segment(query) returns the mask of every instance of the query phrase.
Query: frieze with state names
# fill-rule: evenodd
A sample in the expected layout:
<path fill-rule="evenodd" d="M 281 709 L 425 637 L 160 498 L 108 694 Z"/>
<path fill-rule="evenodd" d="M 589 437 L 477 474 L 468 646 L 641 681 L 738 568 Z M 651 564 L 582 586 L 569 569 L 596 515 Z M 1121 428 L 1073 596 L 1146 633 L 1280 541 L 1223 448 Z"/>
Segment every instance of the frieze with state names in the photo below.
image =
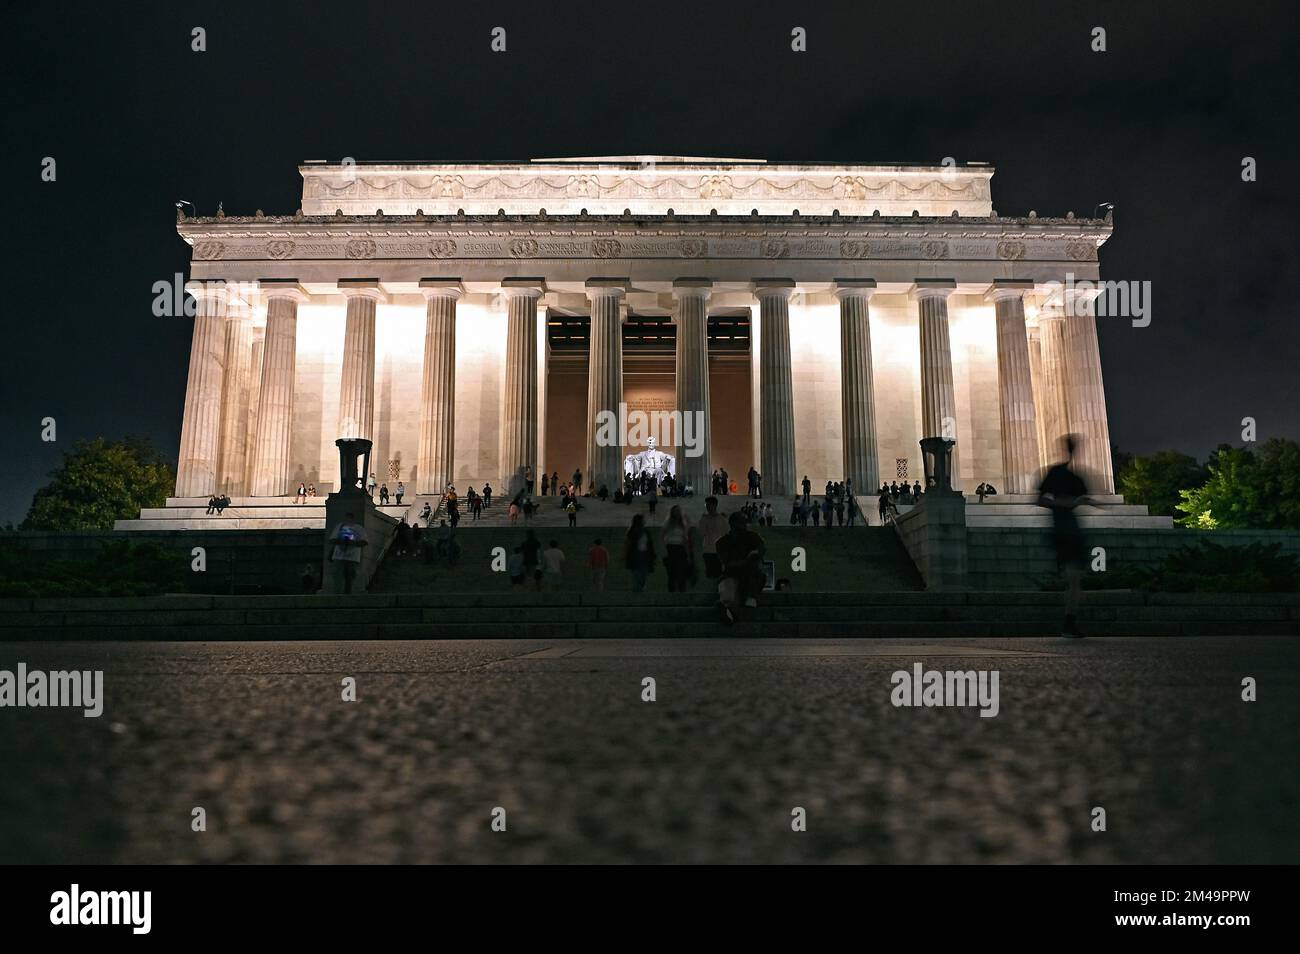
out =
<path fill-rule="evenodd" d="M 361 237 L 353 235 L 330 241 L 301 241 L 279 238 L 268 241 L 254 238 L 196 238 L 192 256 L 197 260 L 282 260 L 543 259 L 762 259 L 823 260 L 1096 261 L 1096 238 L 1048 239 L 961 239 L 943 238 L 907 239 L 864 237 L 843 238 L 774 236 L 747 238 L 698 237 L 638 239 L 634 237 L 587 236 L 564 239 L 524 235 L 512 237 L 445 236 Z"/>

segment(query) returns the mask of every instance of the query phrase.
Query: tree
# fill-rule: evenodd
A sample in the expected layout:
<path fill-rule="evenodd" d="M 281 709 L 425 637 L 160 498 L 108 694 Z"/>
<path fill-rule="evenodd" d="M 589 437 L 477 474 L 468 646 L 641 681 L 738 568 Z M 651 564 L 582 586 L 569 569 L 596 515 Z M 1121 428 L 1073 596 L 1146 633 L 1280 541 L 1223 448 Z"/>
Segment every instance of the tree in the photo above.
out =
<path fill-rule="evenodd" d="M 99 438 L 92 441 L 79 441 L 64 457 L 62 465 L 51 473 L 51 481 L 37 491 L 27 516 L 20 528 L 24 530 L 111 530 L 114 520 L 137 517 L 143 507 L 162 507 L 175 484 L 175 472 L 147 440 L 133 438 L 112 442 Z"/>
<path fill-rule="evenodd" d="M 1183 501 L 1177 508 L 1187 515 L 1176 521 L 1182 526 L 1205 529 L 1225 528 L 1284 529 L 1300 529 L 1300 443 L 1274 437 L 1260 445 L 1258 452 L 1227 446 L 1220 447 L 1207 463 L 1209 477 L 1203 486 L 1182 492 Z"/>
<path fill-rule="evenodd" d="M 1116 472 L 1118 489 L 1128 502 L 1146 505 L 1152 515 L 1177 516 L 1176 509 L 1181 499 L 1180 492 L 1198 487 L 1208 478 L 1208 472 L 1193 457 L 1173 451 L 1162 451 L 1146 456 L 1130 456 L 1121 470 Z"/>

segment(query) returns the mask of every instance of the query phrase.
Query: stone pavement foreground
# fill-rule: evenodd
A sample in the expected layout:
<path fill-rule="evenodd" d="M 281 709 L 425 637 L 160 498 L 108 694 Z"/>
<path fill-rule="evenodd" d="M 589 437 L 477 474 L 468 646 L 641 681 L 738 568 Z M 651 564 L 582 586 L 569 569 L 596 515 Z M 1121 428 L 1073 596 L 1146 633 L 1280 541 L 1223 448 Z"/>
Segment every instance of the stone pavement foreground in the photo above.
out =
<path fill-rule="evenodd" d="M 95 720 L 76 710 L 0 708 L 0 862 L 965 862 L 1186 863 L 1293 862 L 1300 857 L 1300 766 L 1294 756 L 1300 729 L 1300 644 L 1288 637 L 1231 639 L 1208 636 L 1195 639 L 1015 640 L 517 640 L 291 643 L 2 643 L 0 667 L 105 669 L 106 708 Z M 891 705 L 892 672 L 925 669 L 998 670 L 1001 701 L 997 717 L 982 718 L 974 708 L 904 708 Z M 1258 702 L 1242 702 L 1241 681 L 1256 679 Z M 190 831 L 195 806 L 207 811 L 207 832 Z M 506 809 L 507 831 L 491 831 L 492 811 Z M 795 807 L 806 810 L 807 831 L 790 830 Z M 343 678 L 356 679 L 356 702 L 341 699 Z M 1096 806 L 1107 810 L 1107 831 L 1090 827 Z M 655 679 L 655 702 L 643 701 L 646 677 Z"/>

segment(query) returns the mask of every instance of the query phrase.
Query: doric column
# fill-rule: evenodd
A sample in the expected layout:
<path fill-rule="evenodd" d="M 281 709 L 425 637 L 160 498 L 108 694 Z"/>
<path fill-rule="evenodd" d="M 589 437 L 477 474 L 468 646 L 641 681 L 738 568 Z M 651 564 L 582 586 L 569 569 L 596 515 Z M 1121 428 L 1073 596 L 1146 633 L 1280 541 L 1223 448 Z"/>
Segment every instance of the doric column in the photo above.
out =
<path fill-rule="evenodd" d="M 440 493 L 453 481 L 455 368 L 455 332 L 457 303 L 464 291 L 460 279 L 424 279 L 419 284 L 427 302 L 421 398 L 421 407 L 416 492 L 422 494 Z"/>
<path fill-rule="evenodd" d="M 501 476 L 499 488 L 506 493 L 517 493 L 522 487 L 522 472 L 527 465 L 537 471 L 538 425 L 537 301 L 545 291 L 545 284 L 541 278 L 512 278 L 501 282 L 508 306 L 506 360 L 505 369 L 505 396 L 501 426 Z"/>
<path fill-rule="evenodd" d="M 248 396 L 248 407 L 245 437 L 245 467 L 242 484 L 245 496 L 251 494 L 253 465 L 255 454 L 261 377 L 265 339 L 265 326 L 253 328 L 251 334 L 251 347 L 249 369 L 250 386 Z"/>
<path fill-rule="evenodd" d="M 674 282 L 676 338 L 676 407 L 682 418 L 682 433 L 678 435 L 676 476 L 679 480 L 690 484 L 696 493 L 705 493 L 711 474 L 711 416 L 707 318 L 712 282 L 706 279 L 684 278 Z M 683 443 L 688 429 L 695 445 L 695 457 Z"/>
<path fill-rule="evenodd" d="M 1070 426 L 1067 407 L 1067 384 L 1066 371 L 1067 359 L 1065 319 L 1061 314 L 1044 312 L 1039 316 L 1039 335 L 1042 370 L 1042 384 L 1040 388 L 1041 411 L 1043 418 L 1043 433 L 1048 445 L 1043 454 L 1050 463 L 1057 463 L 1065 459 L 1065 453 L 1062 438 L 1069 432 Z"/>
<path fill-rule="evenodd" d="M 338 281 L 339 289 L 347 301 L 337 432 L 337 437 L 373 439 L 376 318 L 377 304 L 386 298 L 376 279 L 347 279 Z"/>
<path fill-rule="evenodd" d="M 763 493 L 790 495 L 796 492 L 796 454 L 789 321 L 789 301 L 795 286 L 793 279 L 758 279 L 752 288 L 760 303 L 760 339 L 761 459 L 758 469 L 761 476 Z"/>
<path fill-rule="evenodd" d="M 222 395 L 222 420 L 221 449 L 218 469 L 217 490 L 232 496 L 244 496 L 246 489 L 247 453 L 252 350 L 252 311 L 242 295 L 238 295 L 236 299 L 228 302 L 225 326 L 224 362 L 225 366 Z"/>
<path fill-rule="evenodd" d="M 880 486 L 877 452 L 869 309 L 869 302 L 877 287 L 874 280 L 836 279 L 834 291 L 840 302 L 843 475 L 852 480 L 855 491 L 860 495 L 870 495 Z"/>
<path fill-rule="evenodd" d="M 1032 377 L 1023 301 L 1025 291 L 1033 289 L 1033 281 L 996 280 L 986 296 L 995 306 L 1000 414 L 1004 493 L 1027 494 L 1035 492 L 1039 483 L 1040 459 Z"/>
<path fill-rule="evenodd" d="M 268 306 L 258 407 L 257 435 L 249 494 L 253 496 L 284 496 L 289 494 L 289 469 L 296 366 L 296 326 L 298 305 L 308 300 L 308 296 L 296 280 L 263 280 L 261 287 Z"/>
<path fill-rule="evenodd" d="M 587 459 L 585 486 L 597 492 L 603 484 L 612 493 L 622 485 L 623 463 L 623 439 L 620 410 L 623 400 L 622 301 L 629 283 L 627 279 L 592 278 L 586 282 L 586 292 L 590 302 L 589 364 L 587 414 Z M 614 427 L 610 427 L 608 415 L 613 414 Z"/>
<path fill-rule="evenodd" d="M 208 497 L 217 491 L 217 472 L 221 433 L 221 417 L 225 346 L 224 320 L 226 312 L 227 290 L 224 282 L 189 282 L 185 289 L 195 298 L 196 303 L 177 471 L 176 492 L 177 497 Z"/>
<path fill-rule="evenodd" d="M 1049 445 L 1044 426 L 1044 390 L 1040 324 L 1036 321 L 1027 327 L 1027 340 L 1035 408 L 1036 430 L 1039 455 L 1039 472 L 1043 472 L 1051 465 L 1048 454 Z"/>
<path fill-rule="evenodd" d="M 1080 438 L 1074 462 L 1091 492 L 1109 494 L 1115 492 L 1108 423 L 1094 309 L 1095 292 L 1066 299 L 1066 397 L 1070 429 Z"/>
<path fill-rule="evenodd" d="M 956 412 L 948 318 L 947 301 L 956 286 L 955 280 L 947 279 L 917 280 L 912 295 L 919 307 L 919 324 L 922 414 L 922 437 L 947 437 L 961 441 L 956 429 Z M 953 449 L 951 468 L 953 489 L 960 489 L 958 459 L 961 447 L 960 443 Z"/>

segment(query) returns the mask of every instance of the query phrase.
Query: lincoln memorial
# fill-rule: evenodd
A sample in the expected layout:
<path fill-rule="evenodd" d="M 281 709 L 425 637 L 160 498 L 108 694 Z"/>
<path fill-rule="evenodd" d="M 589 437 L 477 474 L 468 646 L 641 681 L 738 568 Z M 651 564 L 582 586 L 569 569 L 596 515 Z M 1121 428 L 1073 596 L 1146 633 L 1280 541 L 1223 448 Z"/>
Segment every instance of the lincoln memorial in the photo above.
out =
<path fill-rule="evenodd" d="M 338 476 L 336 438 L 365 437 L 374 443 L 373 468 L 380 482 L 404 481 L 409 495 L 439 493 L 449 484 L 505 487 L 522 466 L 568 477 L 581 468 L 587 488 L 618 487 L 626 458 L 646 449 L 639 443 L 598 439 L 597 414 L 639 411 L 660 424 L 691 414 L 700 422 L 693 455 L 675 426 L 651 434 L 698 493 L 719 466 L 741 483 L 752 464 L 770 494 L 794 493 L 806 473 L 815 487 L 848 477 L 861 492 L 885 482 L 923 479 L 918 441 L 927 436 L 953 437 L 955 483 L 966 492 L 985 481 L 1010 494 L 1031 492 L 1068 431 L 1084 438 L 1078 465 L 1094 492 L 1113 493 L 1108 427 L 1094 316 L 1068 294 L 1069 280 L 1098 280 L 1098 249 L 1111 233 L 1111 220 L 997 214 L 990 197 L 993 167 L 807 164 L 680 157 L 606 157 L 467 164 L 304 163 L 301 208 L 289 215 L 179 216 L 176 230 L 193 249 L 189 291 L 197 301 L 176 487 L 177 498 L 290 496 L 300 481 L 330 491 Z"/>

